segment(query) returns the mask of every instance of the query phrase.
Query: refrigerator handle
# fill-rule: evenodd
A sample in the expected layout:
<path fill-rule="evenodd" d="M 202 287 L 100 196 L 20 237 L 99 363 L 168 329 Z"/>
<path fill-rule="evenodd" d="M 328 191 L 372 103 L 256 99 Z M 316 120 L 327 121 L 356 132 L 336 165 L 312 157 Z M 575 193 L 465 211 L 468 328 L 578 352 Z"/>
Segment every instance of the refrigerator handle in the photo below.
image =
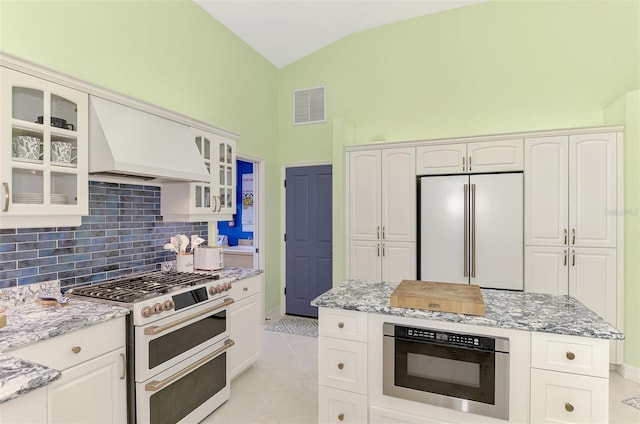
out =
<path fill-rule="evenodd" d="M 463 262 L 464 266 L 464 277 L 468 277 L 468 217 L 468 184 L 464 184 L 464 227 L 463 252 L 464 258 Z"/>
<path fill-rule="evenodd" d="M 471 184 L 471 277 L 474 278 L 476 277 L 475 268 L 475 236 L 476 238 L 475 229 L 475 202 L 476 204 L 475 194 L 476 184 Z"/>

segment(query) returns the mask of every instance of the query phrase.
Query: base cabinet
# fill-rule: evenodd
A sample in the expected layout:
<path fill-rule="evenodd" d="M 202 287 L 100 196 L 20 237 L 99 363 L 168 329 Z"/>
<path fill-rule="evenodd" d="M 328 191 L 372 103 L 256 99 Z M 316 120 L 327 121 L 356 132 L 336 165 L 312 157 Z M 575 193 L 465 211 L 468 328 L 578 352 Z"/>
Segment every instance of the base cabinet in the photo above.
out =
<path fill-rule="evenodd" d="M 230 336 L 235 343 L 230 352 L 229 363 L 230 377 L 234 378 L 249 367 L 260 357 L 261 345 L 262 301 L 262 275 L 257 276 L 234 282 L 230 291 L 230 297 L 236 301 L 230 307 Z"/>
<path fill-rule="evenodd" d="M 604 378 L 586 376 L 543 370 L 533 369 L 531 373 L 531 423 L 604 423 L 608 422 L 608 380 Z"/>
<path fill-rule="evenodd" d="M 19 409 L 26 418 L 20 418 L 15 421 L 5 415 L 4 404 L 1 412 L 2 422 L 83 423 L 126 423 L 126 365 L 125 342 L 125 318 L 121 317 L 103 323 L 30 345 L 10 352 L 10 355 L 63 371 L 60 379 L 43 388 L 8 402 L 6 407 L 11 410 Z M 24 406 L 26 398 L 32 399 Z"/>
<path fill-rule="evenodd" d="M 379 407 L 371 406 L 369 409 L 369 423 L 372 424 L 443 424 L 445 421 L 439 421 L 425 417 L 421 417 Z"/>
<path fill-rule="evenodd" d="M 319 422 L 336 424 L 341 423 L 367 423 L 367 396 L 335 389 L 324 386 L 319 386 Z"/>

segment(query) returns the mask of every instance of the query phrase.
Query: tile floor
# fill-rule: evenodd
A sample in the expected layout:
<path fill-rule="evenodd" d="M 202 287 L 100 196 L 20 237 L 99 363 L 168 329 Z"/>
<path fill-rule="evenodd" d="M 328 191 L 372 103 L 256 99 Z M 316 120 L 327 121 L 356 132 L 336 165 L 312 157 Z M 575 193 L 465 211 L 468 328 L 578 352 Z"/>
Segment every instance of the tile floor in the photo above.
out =
<path fill-rule="evenodd" d="M 256 423 L 305 424 L 318 422 L 317 413 L 318 406 L 317 395 L 317 338 L 300 336 L 263 330 L 263 342 L 262 357 L 249 369 L 232 381 L 231 399 L 203 421 L 203 424 L 252 424 Z M 619 374 L 612 372 L 610 376 L 610 424 L 640 424 L 640 411 L 622 403 L 622 400 L 640 394 L 640 384 L 622 378 Z"/>

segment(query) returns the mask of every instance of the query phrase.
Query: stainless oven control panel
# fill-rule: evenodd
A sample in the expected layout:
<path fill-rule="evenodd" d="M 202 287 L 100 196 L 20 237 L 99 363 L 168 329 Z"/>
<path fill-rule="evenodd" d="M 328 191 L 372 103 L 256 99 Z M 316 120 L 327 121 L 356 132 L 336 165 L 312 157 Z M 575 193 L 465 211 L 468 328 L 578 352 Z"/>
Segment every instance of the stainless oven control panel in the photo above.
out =
<path fill-rule="evenodd" d="M 410 327 L 385 323 L 384 335 L 404 339 L 430 343 L 479 349 L 487 351 L 496 351 L 509 352 L 508 339 L 499 338 L 473 334 L 448 332 L 440 330 L 426 328 Z"/>

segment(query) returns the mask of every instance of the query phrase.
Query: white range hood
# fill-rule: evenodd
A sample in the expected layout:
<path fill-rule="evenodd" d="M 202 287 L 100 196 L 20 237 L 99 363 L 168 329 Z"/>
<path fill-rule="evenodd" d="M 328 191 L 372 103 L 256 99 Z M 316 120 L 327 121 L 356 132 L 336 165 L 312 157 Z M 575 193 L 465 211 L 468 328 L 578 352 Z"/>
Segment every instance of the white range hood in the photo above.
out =
<path fill-rule="evenodd" d="M 210 177 L 195 143 L 194 143 L 188 126 L 180 123 L 102 98 L 90 96 L 89 105 L 89 173 L 98 175 L 131 176 L 139 178 L 180 181 L 209 181 Z"/>

